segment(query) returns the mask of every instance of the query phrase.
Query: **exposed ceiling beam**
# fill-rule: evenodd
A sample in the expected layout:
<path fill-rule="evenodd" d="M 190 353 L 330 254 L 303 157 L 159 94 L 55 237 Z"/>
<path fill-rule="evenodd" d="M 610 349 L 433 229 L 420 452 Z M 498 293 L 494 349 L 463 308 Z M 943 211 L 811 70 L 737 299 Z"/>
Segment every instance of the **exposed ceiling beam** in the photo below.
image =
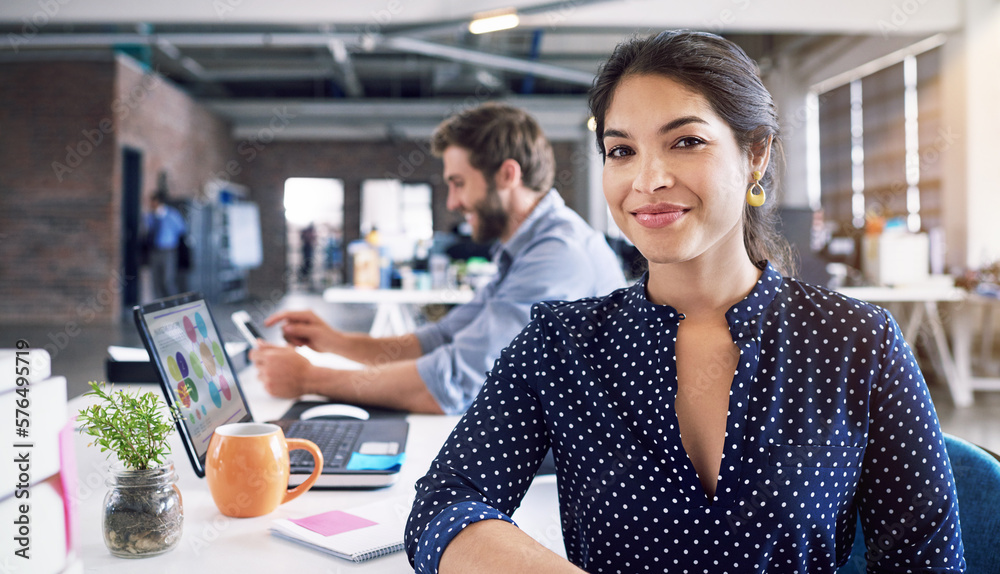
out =
<path fill-rule="evenodd" d="M 170 46 L 176 49 L 198 47 L 288 47 L 321 46 L 331 50 L 337 58 L 332 45 L 340 45 L 346 57 L 348 48 L 362 49 L 357 35 L 338 33 L 214 33 L 196 34 L 192 33 L 162 34 L 113 33 L 85 34 L 39 34 L 18 47 L 18 51 L 31 48 L 57 48 L 110 47 L 124 45 Z M 594 77 L 593 73 L 522 59 L 425 41 L 413 38 L 374 36 L 374 44 L 389 49 L 491 68 L 533 75 L 590 87 Z M 189 68 L 195 62 L 178 61 L 193 74 L 220 79 L 220 75 Z M 345 69 L 345 85 L 350 83 L 350 73 Z M 0 49 L 12 49 L 11 45 L 0 43 Z M 339 61 L 342 67 L 349 64 L 349 60 Z"/>
<path fill-rule="evenodd" d="M 201 75 L 202 80 L 222 82 L 271 81 L 280 80 L 292 80 L 330 78 L 336 74 L 331 66 L 318 63 L 313 65 L 289 65 L 274 67 L 249 67 L 242 69 L 224 69 L 203 71 Z"/>
<path fill-rule="evenodd" d="M 519 72 L 585 86 L 591 86 L 595 74 L 532 61 L 504 56 L 468 49 L 434 43 L 407 37 L 391 37 L 383 39 L 381 45 L 398 51 L 413 53 L 454 61 L 480 65 L 488 68 Z"/>
<path fill-rule="evenodd" d="M 357 34 L 339 33 L 178 33 L 156 34 L 122 33 L 48 33 L 35 35 L 17 44 L 6 42 L 0 43 L 0 50 L 20 50 L 38 48 L 64 48 L 109 47 L 117 45 L 155 45 L 161 42 L 166 42 L 178 48 L 211 47 L 251 48 L 270 47 L 327 47 L 331 41 L 338 40 L 354 46 L 358 38 Z"/>
<path fill-rule="evenodd" d="M 343 87 L 345 93 L 348 97 L 359 98 L 364 96 L 364 90 L 360 81 L 354 68 L 352 59 L 348 51 L 344 41 L 337 39 L 332 39 L 327 45 L 333 59 L 340 68 Z"/>
<path fill-rule="evenodd" d="M 248 101 L 242 100 L 208 99 L 201 102 L 232 125 L 231 136 L 237 139 L 267 138 L 279 140 L 328 139 L 348 139 L 379 140 L 401 135 L 411 139 L 427 139 L 442 120 L 468 105 L 464 100 L 456 99 L 429 101 L 366 100 L 352 101 L 275 100 L 269 99 Z M 513 97 L 502 100 L 528 111 L 538 120 L 549 139 L 561 141 L 579 141 L 588 137 L 586 122 L 589 115 L 586 98 L 577 96 L 556 97 Z M 280 129 L 276 129 L 275 118 L 281 118 Z"/>

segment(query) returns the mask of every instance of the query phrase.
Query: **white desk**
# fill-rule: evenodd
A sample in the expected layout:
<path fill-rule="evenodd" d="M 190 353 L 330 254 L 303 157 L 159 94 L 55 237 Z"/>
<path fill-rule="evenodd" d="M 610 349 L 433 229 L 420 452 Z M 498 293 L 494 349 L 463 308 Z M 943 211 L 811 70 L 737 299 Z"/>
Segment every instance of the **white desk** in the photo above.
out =
<path fill-rule="evenodd" d="M 977 377 L 972 375 L 972 338 L 977 324 L 984 317 L 991 317 L 996 305 L 1000 304 L 998 300 L 975 296 L 960 288 L 934 288 L 846 287 L 838 290 L 847 296 L 879 304 L 900 304 L 909 307 L 908 316 L 899 318 L 907 342 L 914 346 L 922 325 L 926 322 L 954 404 L 959 407 L 971 406 L 974 401 L 973 390 L 1000 390 L 1000 377 Z M 984 324 L 983 351 L 988 353 L 992 343 L 992 322 Z M 946 324 L 951 335 L 950 345 L 945 330 Z M 942 317 L 941 304 L 947 304 L 946 311 Z"/>
<path fill-rule="evenodd" d="M 377 305 L 376 313 L 370 332 L 373 337 L 410 333 L 416 328 L 413 306 L 433 304 L 461 304 L 472 300 L 475 294 L 471 289 L 404 290 L 400 289 L 357 289 L 349 287 L 333 287 L 325 290 L 323 295 L 326 302 L 337 303 L 372 304 Z"/>
<path fill-rule="evenodd" d="M 314 572 L 337 574 L 355 571 L 376 574 L 413 572 L 403 551 L 359 564 L 336 558 L 272 536 L 268 532 L 269 521 L 278 518 L 296 518 L 334 509 L 346 510 L 363 503 L 395 496 L 413 496 L 415 481 L 425 474 L 430 463 L 458 420 L 455 416 L 409 415 L 411 425 L 407 446 L 407 457 L 396 484 L 383 489 L 367 491 L 340 491 L 312 490 L 262 517 L 239 519 L 222 516 L 212 500 L 206 481 L 195 476 L 185 452 L 174 434 L 171 444 L 184 508 L 183 538 L 174 550 L 159 556 L 136 560 L 116 558 L 109 553 L 103 541 L 101 523 L 107 475 L 104 456 L 97 447 L 86 447 L 89 437 L 77 434 L 75 441 L 78 475 L 77 501 L 76 546 L 86 572 L 132 572 L 188 574 L 206 572 Z M 256 421 L 278 418 L 293 402 L 273 398 L 264 393 L 251 367 L 239 375 Z M 90 401 L 88 396 L 70 400 L 70 412 L 76 412 Z M 154 385 L 138 385 L 144 389 L 159 391 Z"/>

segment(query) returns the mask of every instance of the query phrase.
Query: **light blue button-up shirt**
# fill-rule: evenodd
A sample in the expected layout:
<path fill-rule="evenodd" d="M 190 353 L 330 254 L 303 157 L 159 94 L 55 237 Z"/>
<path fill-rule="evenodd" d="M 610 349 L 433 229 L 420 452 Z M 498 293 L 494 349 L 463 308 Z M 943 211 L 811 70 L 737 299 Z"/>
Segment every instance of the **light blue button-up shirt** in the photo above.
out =
<path fill-rule="evenodd" d="M 452 310 L 439 322 L 422 327 L 416 331 L 424 355 L 416 361 L 419 374 L 445 413 L 462 414 L 477 395 L 500 352 L 529 322 L 531 305 L 546 300 L 570 300 L 606 294 L 625 285 L 620 263 L 604 237 L 567 206 L 554 188 L 546 194 L 509 240 L 499 245 L 493 255 L 498 271 L 497 275 L 477 293 L 473 300 Z"/>

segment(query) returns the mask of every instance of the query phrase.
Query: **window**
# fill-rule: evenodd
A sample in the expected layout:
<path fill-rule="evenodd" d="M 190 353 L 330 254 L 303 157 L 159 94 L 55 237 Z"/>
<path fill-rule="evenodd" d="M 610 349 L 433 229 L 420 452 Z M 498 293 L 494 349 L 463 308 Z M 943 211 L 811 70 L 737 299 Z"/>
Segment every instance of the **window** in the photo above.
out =
<path fill-rule="evenodd" d="M 284 188 L 284 203 L 287 233 L 287 250 L 286 257 L 289 283 L 311 289 L 340 283 L 343 279 L 343 255 L 344 185 L 342 180 L 336 179 L 295 177 L 287 179 Z"/>
<path fill-rule="evenodd" d="M 431 239 L 433 235 L 432 210 L 432 190 L 430 184 L 404 184 L 398 180 L 382 179 L 371 179 L 362 182 L 361 191 L 362 195 L 360 228 L 363 237 L 376 228 L 380 243 L 389 249 L 390 257 L 397 262 L 411 259 L 418 242 Z"/>
<path fill-rule="evenodd" d="M 819 158 L 820 201 L 828 219 L 856 229 L 864 228 L 866 216 L 877 215 L 886 219 L 901 218 L 910 232 L 941 227 L 940 155 L 937 143 L 940 138 L 940 39 L 931 39 L 826 83 L 816 90 Z"/>

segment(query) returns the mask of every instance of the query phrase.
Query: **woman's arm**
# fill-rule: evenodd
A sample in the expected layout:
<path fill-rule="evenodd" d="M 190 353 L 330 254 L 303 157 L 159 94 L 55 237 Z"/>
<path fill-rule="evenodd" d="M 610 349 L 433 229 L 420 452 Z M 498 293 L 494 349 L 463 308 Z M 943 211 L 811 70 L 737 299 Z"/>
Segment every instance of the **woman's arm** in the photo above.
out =
<path fill-rule="evenodd" d="M 440 574 L 457 574 L 544 572 L 548 574 L 579 574 L 583 571 L 565 559 L 546 548 L 515 526 L 502 520 L 484 520 L 468 526 L 452 540 L 443 553 L 439 568 Z"/>
<path fill-rule="evenodd" d="M 858 491 L 859 509 L 868 552 L 869 570 L 927 572 L 965 572 L 956 489 L 950 463 L 932 401 L 917 362 L 891 315 L 884 313 L 885 335 L 872 359 L 873 373 L 878 379 L 872 381 L 868 438 Z"/>
<path fill-rule="evenodd" d="M 522 535 L 511 522 L 510 516 L 520 503 L 550 445 L 544 407 L 534 387 L 541 367 L 533 360 L 548 352 L 554 356 L 536 319 L 502 353 L 479 395 L 459 422 L 424 476 L 416 483 L 417 495 L 406 527 L 406 548 L 411 562 L 419 574 L 437 572 L 443 554 L 457 535 L 480 530 L 479 522 L 495 523 L 485 528 L 487 532 L 498 529 L 509 534 L 500 538 L 506 544 L 512 531 L 516 548 L 518 542 L 534 544 L 527 535 Z M 489 556 L 503 556 L 510 551 L 488 535 L 470 537 L 469 548 L 461 548 L 449 561 L 457 571 L 468 571 L 465 561 L 477 562 L 479 553 L 489 566 Z M 539 571 L 534 566 L 520 571 Z"/>

